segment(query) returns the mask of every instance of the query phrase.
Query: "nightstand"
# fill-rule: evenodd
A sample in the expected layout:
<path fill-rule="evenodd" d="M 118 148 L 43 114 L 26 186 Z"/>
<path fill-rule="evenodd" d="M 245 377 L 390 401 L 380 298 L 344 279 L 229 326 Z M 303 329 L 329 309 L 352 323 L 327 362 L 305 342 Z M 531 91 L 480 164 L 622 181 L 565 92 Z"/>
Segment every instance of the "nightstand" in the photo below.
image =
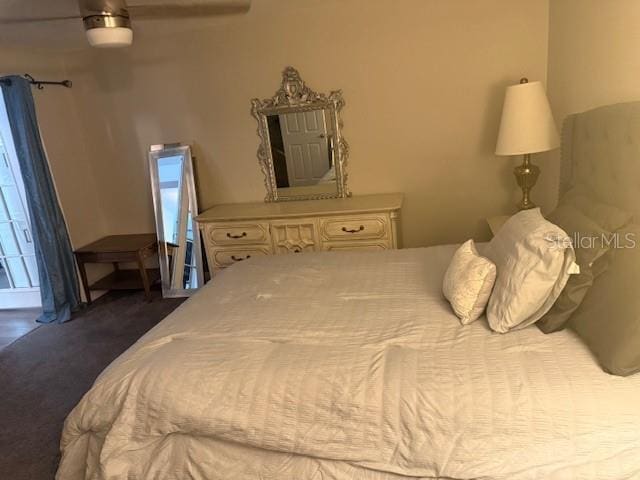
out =
<path fill-rule="evenodd" d="M 499 215 L 501 216 L 496 216 L 488 218 L 486 220 L 488 224 L 493 235 L 495 236 L 500 229 L 504 224 L 512 215 Z"/>

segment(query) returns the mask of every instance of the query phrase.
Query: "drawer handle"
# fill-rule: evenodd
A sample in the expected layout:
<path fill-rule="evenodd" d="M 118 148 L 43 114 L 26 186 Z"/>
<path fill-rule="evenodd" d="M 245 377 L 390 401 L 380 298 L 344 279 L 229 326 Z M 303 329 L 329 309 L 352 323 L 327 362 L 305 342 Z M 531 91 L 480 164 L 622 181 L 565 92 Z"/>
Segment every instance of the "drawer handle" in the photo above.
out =
<path fill-rule="evenodd" d="M 239 239 L 247 236 L 247 234 L 246 232 L 242 232 L 242 234 L 238 235 L 230 234 L 232 233 L 227 233 L 226 236 L 231 239 Z"/>
<path fill-rule="evenodd" d="M 365 229 L 364 225 L 360 225 L 358 229 L 347 229 L 346 227 L 342 227 L 342 231 L 348 233 L 357 233 L 362 231 Z"/>
<path fill-rule="evenodd" d="M 301 253 L 301 249 L 300 248 L 296 248 L 292 251 L 295 253 Z"/>
<path fill-rule="evenodd" d="M 251 258 L 251 255 L 247 255 L 243 258 L 244 257 L 237 257 L 234 255 L 232 255 L 231 258 L 232 260 L 237 262 L 245 260 Z"/>

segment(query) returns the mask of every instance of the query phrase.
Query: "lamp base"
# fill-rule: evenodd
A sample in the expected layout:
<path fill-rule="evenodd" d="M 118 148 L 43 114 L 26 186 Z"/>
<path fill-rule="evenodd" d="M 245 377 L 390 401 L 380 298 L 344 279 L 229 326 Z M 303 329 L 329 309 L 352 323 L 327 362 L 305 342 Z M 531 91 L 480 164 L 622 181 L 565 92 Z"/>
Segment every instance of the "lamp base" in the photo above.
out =
<path fill-rule="evenodd" d="M 522 165 L 517 166 L 514 170 L 514 174 L 517 182 L 522 190 L 523 194 L 522 200 L 517 204 L 518 210 L 524 210 L 534 208 L 537 206 L 530 200 L 530 192 L 534 185 L 535 185 L 540 174 L 540 168 L 530 162 L 530 155 L 525 153 Z"/>

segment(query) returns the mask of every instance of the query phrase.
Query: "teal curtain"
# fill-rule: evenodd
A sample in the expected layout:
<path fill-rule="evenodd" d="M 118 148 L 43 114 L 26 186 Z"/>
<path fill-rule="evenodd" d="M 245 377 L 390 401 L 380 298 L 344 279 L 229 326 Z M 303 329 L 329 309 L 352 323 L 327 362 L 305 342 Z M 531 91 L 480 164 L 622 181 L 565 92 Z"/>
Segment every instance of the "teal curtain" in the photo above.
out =
<path fill-rule="evenodd" d="M 11 129 L 25 188 L 34 242 L 40 284 L 43 312 L 38 321 L 43 323 L 64 322 L 70 319 L 72 312 L 78 308 L 80 301 L 77 275 L 73 253 L 65 222 L 59 204 L 40 135 L 30 83 L 20 76 L 10 76 L 0 79 Z"/>

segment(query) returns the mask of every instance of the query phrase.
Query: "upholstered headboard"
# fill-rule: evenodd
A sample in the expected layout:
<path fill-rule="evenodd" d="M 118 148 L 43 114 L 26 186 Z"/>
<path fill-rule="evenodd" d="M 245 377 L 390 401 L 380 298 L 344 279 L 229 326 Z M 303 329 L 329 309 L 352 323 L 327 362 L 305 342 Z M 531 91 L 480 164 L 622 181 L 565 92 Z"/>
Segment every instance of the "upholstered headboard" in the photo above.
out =
<path fill-rule="evenodd" d="M 599 200 L 634 213 L 636 221 L 640 220 L 640 101 L 606 106 L 568 116 L 565 121 L 562 129 L 560 196 L 573 186 L 578 184 L 587 187 Z"/>

